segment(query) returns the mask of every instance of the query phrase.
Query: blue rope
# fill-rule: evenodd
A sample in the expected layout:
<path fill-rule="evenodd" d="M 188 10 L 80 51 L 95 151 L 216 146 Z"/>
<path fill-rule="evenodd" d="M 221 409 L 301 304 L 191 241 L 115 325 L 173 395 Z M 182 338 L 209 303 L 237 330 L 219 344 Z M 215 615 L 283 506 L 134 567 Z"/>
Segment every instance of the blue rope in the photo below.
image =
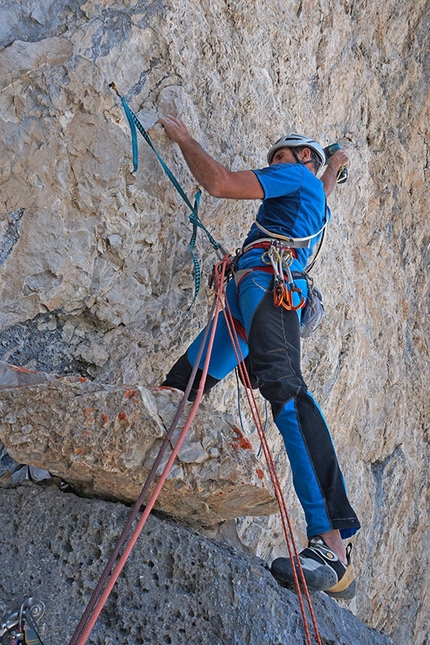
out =
<path fill-rule="evenodd" d="M 132 174 L 138 170 L 138 146 L 137 129 L 154 152 L 163 169 L 173 185 L 191 211 L 189 219 L 193 227 L 189 248 L 192 258 L 194 267 L 195 281 L 194 297 L 188 310 L 192 307 L 200 289 L 201 283 L 201 272 L 199 263 L 195 254 L 195 246 L 198 228 L 203 230 L 215 251 L 220 251 L 223 256 L 227 254 L 221 244 L 216 241 L 201 221 L 198 214 L 202 192 L 200 188 L 196 192 L 193 206 L 178 181 L 157 151 L 143 126 L 128 105 L 124 97 L 120 96 L 114 84 L 109 85 L 117 92 L 121 99 L 122 105 L 130 128 L 132 141 L 132 159 L 133 167 Z"/>

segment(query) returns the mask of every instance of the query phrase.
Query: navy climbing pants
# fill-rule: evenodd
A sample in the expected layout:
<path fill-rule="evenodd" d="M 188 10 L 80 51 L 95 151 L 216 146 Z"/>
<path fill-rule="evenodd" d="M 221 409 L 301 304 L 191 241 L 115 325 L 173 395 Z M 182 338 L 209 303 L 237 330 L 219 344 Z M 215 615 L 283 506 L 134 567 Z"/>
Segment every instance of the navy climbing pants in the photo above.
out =
<path fill-rule="evenodd" d="M 227 285 L 227 298 L 233 315 L 246 331 L 247 342 L 241 339 L 242 355 L 246 357 L 257 386 L 271 405 L 274 420 L 283 438 L 292 470 L 294 487 L 305 514 L 308 538 L 333 529 L 339 529 L 342 537 L 347 538 L 355 534 L 361 526 L 348 500 L 343 476 L 340 469 L 330 433 L 321 410 L 306 386 L 300 369 L 300 312 L 288 311 L 284 308 L 274 306 L 271 286 L 273 279 L 270 274 L 257 270 L 249 273 L 242 279 L 237 289 L 233 280 Z M 237 361 L 223 315 L 219 317 L 205 390 L 206 392 L 236 367 Z M 185 390 L 202 339 L 203 331 L 170 371 L 163 384 Z M 190 398 L 195 398 L 204 361 L 203 355 Z M 306 296 L 306 281 L 295 281 Z"/>

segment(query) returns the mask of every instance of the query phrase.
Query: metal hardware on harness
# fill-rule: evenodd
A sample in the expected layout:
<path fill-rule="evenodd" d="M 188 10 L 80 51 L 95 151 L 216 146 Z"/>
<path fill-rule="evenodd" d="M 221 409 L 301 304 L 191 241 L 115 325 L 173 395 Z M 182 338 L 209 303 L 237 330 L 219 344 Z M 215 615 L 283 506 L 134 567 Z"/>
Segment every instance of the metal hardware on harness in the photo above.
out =
<path fill-rule="evenodd" d="M 19 611 L 15 612 L 0 623 L 0 641 L 1 645 L 43 645 L 37 630 L 36 623 L 43 617 L 45 610 L 45 606 L 43 602 L 34 598 L 30 597 L 23 602 Z"/>
<path fill-rule="evenodd" d="M 263 254 L 261 258 L 264 263 L 272 265 L 274 274 L 274 285 L 273 289 L 274 299 L 274 303 L 276 307 L 282 306 L 287 310 L 291 310 L 295 311 L 303 307 L 306 303 L 306 298 L 302 297 L 302 292 L 295 284 L 290 267 L 293 260 L 293 255 L 290 248 L 286 248 L 276 241 L 272 241 L 271 246 Z M 294 307 L 293 300 L 294 293 L 297 293 L 301 298 L 300 303 Z"/>

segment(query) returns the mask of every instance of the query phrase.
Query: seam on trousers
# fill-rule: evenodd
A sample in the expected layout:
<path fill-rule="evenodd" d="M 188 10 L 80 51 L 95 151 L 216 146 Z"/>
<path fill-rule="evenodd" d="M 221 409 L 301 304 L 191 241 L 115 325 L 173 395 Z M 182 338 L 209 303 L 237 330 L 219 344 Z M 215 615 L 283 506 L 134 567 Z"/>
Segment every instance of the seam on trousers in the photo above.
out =
<path fill-rule="evenodd" d="M 271 284 L 272 286 L 272 281 L 270 284 L 268 288 L 266 289 L 263 287 L 252 277 L 253 284 L 259 288 L 265 293 L 259 302 L 254 311 L 251 318 L 249 327 L 248 338 L 248 345 L 249 343 L 249 338 L 251 334 L 251 331 L 253 323 L 255 316 L 262 304 L 268 293 L 271 293 L 270 288 Z"/>
<path fill-rule="evenodd" d="M 297 386 L 296 396 L 304 386 L 307 390 L 307 388 L 302 375 L 300 363 L 301 357 L 300 339 L 299 342 L 299 351 L 298 349 L 299 357 L 299 366 L 300 372 L 298 376 L 295 372 L 292 367 L 292 360 L 291 355 L 288 350 L 292 348 L 293 352 L 297 352 L 297 349 L 288 342 L 286 333 L 284 317 L 282 312 L 280 312 L 281 318 L 281 324 L 282 332 L 284 339 L 284 351 L 288 359 L 288 364 L 290 368 L 291 373 L 294 374 L 295 378 L 300 378 L 302 382 L 301 386 Z"/>
<path fill-rule="evenodd" d="M 327 504 L 326 498 L 323 492 L 314 464 L 306 439 L 305 434 L 303 431 L 300 421 L 300 417 L 298 412 L 297 403 L 297 399 L 298 398 L 294 397 L 294 407 L 296 415 L 297 420 L 297 424 L 299 428 L 303 443 L 306 449 L 308 459 L 313 471 L 315 479 L 317 483 L 321 498 L 323 502 L 326 516 L 326 518 L 331 528 L 333 527 L 332 520 L 330 517 L 329 510 Z"/>

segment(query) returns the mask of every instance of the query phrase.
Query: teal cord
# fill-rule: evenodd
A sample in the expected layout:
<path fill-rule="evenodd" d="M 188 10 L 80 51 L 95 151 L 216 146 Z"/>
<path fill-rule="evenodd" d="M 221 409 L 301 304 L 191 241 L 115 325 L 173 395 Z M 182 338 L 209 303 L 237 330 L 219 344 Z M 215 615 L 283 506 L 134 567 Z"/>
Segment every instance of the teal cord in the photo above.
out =
<path fill-rule="evenodd" d="M 183 200 L 191 211 L 189 218 L 193 228 L 189 247 L 194 267 L 195 281 L 194 297 L 189 308 L 190 309 L 195 301 L 201 286 L 201 273 L 200 266 L 195 254 L 195 246 L 198 228 L 201 228 L 205 233 L 214 250 L 218 252 L 223 256 L 227 254 L 220 243 L 216 241 L 201 221 L 198 214 L 202 192 L 200 188 L 196 192 L 193 206 L 178 181 L 157 151 L 143 126 L 128 105 L 124 97 L 120 95 L 114 83 L 110 83 L 110 87 L 120 96 L 122 105 L 130 128 L 132 143 L 132 159 L 133 167 L 132 174 L 138 170 L 138 146 L 137 129 L 154 152 L 164 171 Z"/>

